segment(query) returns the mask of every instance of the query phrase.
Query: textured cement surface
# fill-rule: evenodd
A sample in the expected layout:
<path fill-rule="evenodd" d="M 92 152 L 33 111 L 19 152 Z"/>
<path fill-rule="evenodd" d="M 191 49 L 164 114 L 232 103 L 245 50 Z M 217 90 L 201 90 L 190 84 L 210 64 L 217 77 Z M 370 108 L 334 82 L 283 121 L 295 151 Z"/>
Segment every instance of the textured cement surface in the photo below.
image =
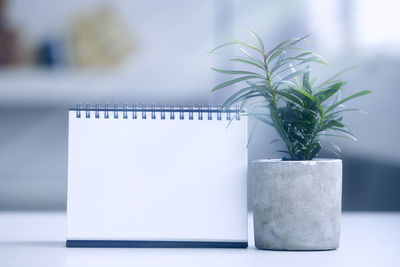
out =
<path fill-rule="evenodd" d="M 256 247 L 263 249 L 284 250 L 325 250 L 336 249 L 339 245 L 340 231 L 342 173 L 342 160 L 335 160 L 316 159 L 312 161 L 293 161 L 267 160 L 253 161 L 252 172 L 254 195 L 253 201 L 254 207 L 254 220 L 255 242 Z"/>

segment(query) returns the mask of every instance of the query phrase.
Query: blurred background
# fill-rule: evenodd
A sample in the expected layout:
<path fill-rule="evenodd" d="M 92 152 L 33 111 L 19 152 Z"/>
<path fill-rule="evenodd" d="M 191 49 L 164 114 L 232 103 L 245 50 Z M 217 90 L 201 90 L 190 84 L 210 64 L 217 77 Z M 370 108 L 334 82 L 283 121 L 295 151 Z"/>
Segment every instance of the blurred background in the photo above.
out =
<path fill-rule="evenodd" d="M 397 112 L 400 95 L 398 80 L 400 72 L 400 20 L 397 13 L 400 6 L 396 1 L 328 0 L 321 1 L 303 0 L 252 0 L 159 1 L 153 0 L 76 0 L 62 1 L 40 0 L 0 0 L 0 210 L 64 210 L 66 205 L 68 125 L 67 109 L 79 103 L 178 103 L 222 103 L 231 91 L 227 90 L 211 94 L 212 87 L 228 78 L 209 70 L 211 66 L 231 68 L 226 58 L 208 54 L 211 49 L 231 38 L 253 42 L 245 29 L 250 29 L 261 35 L 267 47 L 271 47 L 285 39 L 310 34 L 310 43 L 303 46 L 321 54 L 330 62 L 330 66 L 314 68 L 311 72 L 324 78 L 351 65 L 360 66 L 341 77 L 349 82 L 345 94 L 366 89 L 374 90 L 373 94 L 355 100 L 349 105 L 366 111 L 368 115 L 358 113 L 350 114 L 345 119 L 359 137 L 359 143 L 337 140 L 343 151 L 343 211 L 400 211 L 400 145 L 398 141 L 400 122 Z M 282 157 L 275 152 L 280 144 L 269 144 L 277 136 L 274 129 L 261 126 L 257 131 L 249 148 L 249 159 Z M 337 157 L 323 151 L 321 157 Z"/>

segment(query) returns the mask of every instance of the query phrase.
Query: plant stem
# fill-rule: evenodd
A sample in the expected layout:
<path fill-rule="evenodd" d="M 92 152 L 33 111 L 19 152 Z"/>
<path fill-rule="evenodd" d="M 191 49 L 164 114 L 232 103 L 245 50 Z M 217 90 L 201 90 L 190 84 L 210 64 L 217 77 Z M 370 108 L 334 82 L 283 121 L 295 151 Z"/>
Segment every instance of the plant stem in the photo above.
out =
<path fill-rule="evenodd" d="M 264 61 L 267 77 L 267 87 L 268 85 L 271 89 L 272 101 L 272 107 L 270 106 L 274 111 L 277 114 L 276 119 L 276 123 L 280 124 L 279 125 L 278 127 L 281 128 L 282 122 L 278 115 L 278 101 L 274 92 L 276 88 L 273 88 L 271 73 L 269 71 L 269 67 L 267 61 L 267 56 L 264 57 Z M 291 159 L 295 159 L 293 148 L 291 144 L 286 142 L 285 142 L 288 148 L 288 151 L 290 155 Z M 292 141 L 288 138 L 290 137 L 285 138 L 281 136 L 283 140 L 288 139 L 289 143 L 290 142 Z M 278 130 L 278 134 L 281 135 L 279 132 Z M 277 128 L 276 125 L 275 128 Z"/>
<path fill-rule="evenodd" d="M 323 125 L 325 118 L 325 113 L 324 113 L 320 116 L 320 120 L 318 124 L 318 128 L 314 133 L 312 137 L 310 143 L 309 141 L 308 147 L 312 147 L 311 146 L 313 143 L 315 139 L 318 135 L 319 131 L 320 133 L 321 125 Z M 307 153 L 307 160 L 311 160 L 310 157 L 309 153 Z M 311 152 L 310 150 L 309 152 Z"/>

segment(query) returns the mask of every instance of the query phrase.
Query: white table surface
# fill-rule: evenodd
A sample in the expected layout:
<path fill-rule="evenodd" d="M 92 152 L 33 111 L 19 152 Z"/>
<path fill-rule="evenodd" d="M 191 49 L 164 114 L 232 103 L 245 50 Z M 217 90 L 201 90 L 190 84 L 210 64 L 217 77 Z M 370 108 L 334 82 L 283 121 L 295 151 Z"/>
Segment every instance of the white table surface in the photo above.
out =
<path fill-rule="evenodd" d="M 65 213 L 13 212 L 0 212 L 0 267 L 17 266 L 52 266 L 56 267 L 69 266 L 170 266 L 178 267 L 183 266 L 305 266 L 309 267 L 318 266 L 386 266 L 400 266 L 400 213 L 343 213 L 342 218 L 342 230 L 341 245 L 339 250 L 315 252 L 286 252 L 257 250 L 254 246 L 254 240 L 252 230 L 251 216 L 249 216 L 249 249 L 219 249 L 129 248 L 65 248 L 65 242 L 66 218 Z"/>

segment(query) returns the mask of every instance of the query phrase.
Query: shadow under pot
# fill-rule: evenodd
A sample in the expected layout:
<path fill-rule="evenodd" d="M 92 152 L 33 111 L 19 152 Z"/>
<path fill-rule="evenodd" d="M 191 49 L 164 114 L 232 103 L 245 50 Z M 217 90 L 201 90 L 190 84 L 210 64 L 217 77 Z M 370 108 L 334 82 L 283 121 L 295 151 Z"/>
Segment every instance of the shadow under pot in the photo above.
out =
<path fill-rule="evenodd" d="M 342 161 L 338 159 L 316 159 L 309 161 L 283 161 L 279 159 L 257 160 L 252 162 L 252 173 L 254 192 L 253 198 L 254 210 L 254 224 L 255 244 L 258 249 L 281 250 L 330 250 L 338 248 L 340 239 L 341 196 L 342 188 Z"/>

